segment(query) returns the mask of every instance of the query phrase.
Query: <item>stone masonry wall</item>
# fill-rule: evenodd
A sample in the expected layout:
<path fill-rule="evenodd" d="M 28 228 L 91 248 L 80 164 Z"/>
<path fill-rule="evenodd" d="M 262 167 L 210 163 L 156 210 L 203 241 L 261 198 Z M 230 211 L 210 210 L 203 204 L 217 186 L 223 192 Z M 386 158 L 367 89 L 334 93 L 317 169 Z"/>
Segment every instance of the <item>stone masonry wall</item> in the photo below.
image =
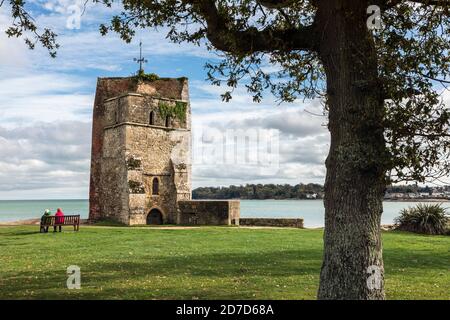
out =
<path fill-rule="evenodd" d="M 103 218 L 108 214 L 102 212 L 101 204 L 101 194 L 100 190 L 102 185 L 100 180 L 102 176 L 102 160 L 104 140 L 105 114 L 105 107 L 104 100 L 133 90 L 133 82 L 128 78 L 98 78 L 93 111 L 92 141 L 90 177 L 89 204 L 89 220 L 95 220 Z"/>
<path fill-rule="evenodd" d="M 144 224 L 149 210 L 156 207 L 163 214 L 165 222 L 174 223 L 176 219 L 176 201 L 178 197 L 174 180 L 178 176 L 170 158 L 171 150 L 175 145 L 170 132 L 177 129 L 186 131 L 190 129 L 190 109 L 188 103 L 184 122 L 174 118 L 170 123 L 170 128 L 165 128 L 166 120 L 159 113 L 159 104 L 163 99 L 166 104 L 175 105 L 174 99 L 189 102 L 187 79 L 163 79 L 152 81 L 139 81 L 134 77 L 128 78 L 108 78 L 98 79 L 96 95 L 94 104 L 92 145 L 89 218 L 93 220 L 111 218 L 127 224 Z M 160 195 L 151 195 L 152 180 L 155 176 L 159 179 Z M 128 168 L 128 158 L 136 158 L 140 163 L 139 167 Z M 149 113 L 152 109 L 155 113 L 155 123 L 151 127 L 149 121 Z M 185 174 L 190 178 L 190 160 L 186 167 Z M 190 187 L 183 192 L 190 198 Z"/>
<path fill-rule="evenodd" d="M 99 198 L 103 200 L 99 204 L 99 208 L 102 213 L 102 218 L 117 220 L 128 225 L 129 220 L 128 213 L 128 204 L 127 173 L 125 159 L 125 128 L 114 128 L 116 129 L 106 131 L 104 137 L 102 162 L 100 179 L 98 179 L 99 186 L 97 187 Z"/>
<path fill-rule="evenodd" d="M 240 210 L 239 209 L 240 202 L 237 200 L 208 200 L 204 201 L 198 200 L 192 200 L 190 201 L 180 201 L 179 204 L 178 223 L 184 225 L 239 225 Z"/>
<path fill-rule="evenodd" d="M 303 222 L 303 219 L 297 218 L 241 218 L 240 221 L 240 225 L 245 226 L 261 226 L 282 227 L 304 228 Z"/>
<path fill-rule="evenodd" d="M 130 214 L 134 224 L 145 224 L 145 216 L 152 208 L 156 208 L 161 211 L 164 223 L 176 223 L 176 217 L 177 208 L 176 199 L 176 190 L 173 181 L 173 170 L 170 158 L 173 144 L 166 129 L 151 129 L 143 127 L 133 126 L 127 126 L 126 145 L 127 158 L 131 156 L 141 159 L 141 170 L 128 170 L 128 179 L 131 181 L 137 181 L 143 185 L 145 197 L 143 196 L 130 203 Z M 152 195 L 152 185 L 154 177 L 159 180 L 159 195 Z M 138 208 L 144 208 L 146 212 L 141 212 Z"/>
<path fill-rule="evenodd" d="M 134 108 L 135 104 L 129 102 L 129 98 L 112 101 L 105 101 L 109 99 L 130 93 L 143 94 L 149 97 L 175 99 L 189 101 L 187 78 L 173 79 L 163 79 L 152 81 L 139 81 L 134 77 L 128 78 L 99 78 L 97 82 L 97 86 L 93 112 L 91 165 L 90 187 L 89 219 L 94 220 L 105 218 L 116 215 L 111 212 L 110 204 L 106 204 L 110 197 L 107 189 L 112 187 L 103 184 L 113 183 L 117 187 L 116 192 L 122 192 L 113 177 L 109 176 L 113 174 L 113 167 L 118 165 L 118 163 L 113 165 L 109 162 L 114 162 L 112 158 L 104 157 L 105 151 L 113 145 L 108 141 L 108 147 L 104 147 L 107 139 L 106 135 L 116 135 L 114 128 L 109 128 L 105 130 L 106 127 L 117 124 L 124 120 L 129 116 L 134 120 L 136 113 L 136 109 L 140 109 L 140 107 Z M 105 112 L 110 105 L 117 106 L 117 114 Z M 190 110 L 186 122 L 186 127 L 190 130 Z M 142 196 L 136 196 L 132 195 L 134 204 L 134 198 L 142 198 Z M 121 201 L 125 201 L 125 196 L 120 195 Z M 122 207 L 121 215 L 126 213 Z M 173 124 L 181 127 L 183 125 L 175 123 Z M 127 188 L 126 183 L 121 188 Z M 138 122 L 144 121 L 141 117 Z M 109 177 L 104 178 L 104 173 Z M 103 198 L 107 195 L 108 199 Z M 130 109 L 126 108 L 130 105 Z M 125 161 L 124 157 L 121 161 Z M 102 168 L 105 164 L 106 168 Z M 147 120 L 143 123 L 148 123 Z"/>
<path fill-rule="evenodd" d="M 164 79 L 153 81 L 138 81 L 134 78 L 110 78 L 98 80 L 94 110 L 90 194 L 90 219 L 114 219 L 128 225 L 146 224 L 148 215 L 152 212 L 151 223 L 221 225 L 239 224 L 240 210 L 240 202 L 235 200 L 211 201 L 191 201 L 191 113 L 186 79 Z M 174 112 L 174 107 L 177 111 L 169 117 L 170 121 L 167 124 L 167 112 Z M 154 189 L 154 181 L 158 182 L 158 193 Z"/>

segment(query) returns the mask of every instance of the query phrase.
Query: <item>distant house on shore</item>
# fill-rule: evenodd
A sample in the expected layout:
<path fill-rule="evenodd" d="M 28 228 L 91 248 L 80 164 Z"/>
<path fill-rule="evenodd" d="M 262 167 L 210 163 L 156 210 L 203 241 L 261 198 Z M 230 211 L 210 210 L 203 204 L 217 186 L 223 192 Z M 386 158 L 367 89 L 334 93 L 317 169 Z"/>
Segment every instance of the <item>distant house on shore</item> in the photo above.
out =
<path fill-rule="evenodd" d="M 400 199 L 405 197 L 405 194 L 401 193 L 386 193 L 384 198 L 387 199 Z"/>
<path fill-rule="evenodd" d="M 447 195 L 443 192 L 435 190 L 433 190 L 433 192 L 431 196 L 434 198 L 445 198 L 446 196 Z"/>

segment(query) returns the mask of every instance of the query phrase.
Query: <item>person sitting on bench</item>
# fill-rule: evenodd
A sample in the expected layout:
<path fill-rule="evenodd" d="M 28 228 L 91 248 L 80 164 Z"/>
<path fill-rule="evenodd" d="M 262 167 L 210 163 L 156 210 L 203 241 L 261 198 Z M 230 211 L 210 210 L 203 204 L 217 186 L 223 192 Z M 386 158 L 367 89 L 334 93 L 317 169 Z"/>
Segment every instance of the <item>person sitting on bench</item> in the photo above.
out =
<path fill-rule="evenodd" d="M 50 216 L 50 210 L 48 209 L 46 209 L 42 217 L 41 218 L 41 227 L 40 232 L 43 233 L 47 233 L 48 231 L 48 225 L 46 226 L 48 220 Z"/>
<path fill-rule="evenodd" d="M 55 216 L 54 232 L 56 232 L 57 226 L 58 224 L 59 228 L 59 232 L 61 232 L 62 228 L 62 224 L 64 223 L 64 214 L 61 209 L 62 208 L 58 208 L 56 213 Z"/>

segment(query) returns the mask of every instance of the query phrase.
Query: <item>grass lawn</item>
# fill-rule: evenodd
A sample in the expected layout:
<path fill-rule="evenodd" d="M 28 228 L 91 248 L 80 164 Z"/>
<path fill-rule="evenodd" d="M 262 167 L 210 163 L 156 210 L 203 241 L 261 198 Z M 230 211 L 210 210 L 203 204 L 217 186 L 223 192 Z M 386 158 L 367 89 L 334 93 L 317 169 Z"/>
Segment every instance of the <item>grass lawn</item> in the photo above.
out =
<path fill-rule="evenodd" d="M 60 233 L 39 234 L 37 226 L 0 227 L 0 299 L 40 298 L 87 299 L 297 299 L 315 299 L 318 285 L 322 254 L 322 230 L 271 229 L 247 229 L 231 227 L 205 227 L 193 229 L 177 230 L 119 227 L 81 227 L 79 232 L 67 231 Z M 386 291 L 388 299 L 450 299 L 450 236 L 424 236 L 398 232 L 384 232 L 383 236 L 386 277 Z M 66 269 L 70 264 L 81 267 L 81 290 L 67 290 L 66 285 Z"/>

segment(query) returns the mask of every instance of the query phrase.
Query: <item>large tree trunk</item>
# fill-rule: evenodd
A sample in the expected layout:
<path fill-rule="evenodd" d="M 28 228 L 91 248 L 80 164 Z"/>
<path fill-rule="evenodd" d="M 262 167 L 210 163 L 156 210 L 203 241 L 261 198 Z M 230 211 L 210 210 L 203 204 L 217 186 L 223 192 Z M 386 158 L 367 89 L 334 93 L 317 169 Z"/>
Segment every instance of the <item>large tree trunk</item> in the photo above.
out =
<path fill-rule="evenodd" d="M 331 135 L 330 151 L 326 163 L 327 172 L 325 186 L 325 211 L 324 256 L 320 279 L 318 299 L 384 299 L 382 248 L 380 236 L 380 222 L 382 211 L 382 199 L 385 187 L 385 169 L 386 149 L 383 134 L 383 102 L 377 80 L 377 67 L 376 54 L 371 36 L 366 25 L 366 1 L 326 0 L 318 8 L 319 25 L 323 26 L 319 51 L 327 76 L 327 87 L 329 114 L 329 128 Z"/>

